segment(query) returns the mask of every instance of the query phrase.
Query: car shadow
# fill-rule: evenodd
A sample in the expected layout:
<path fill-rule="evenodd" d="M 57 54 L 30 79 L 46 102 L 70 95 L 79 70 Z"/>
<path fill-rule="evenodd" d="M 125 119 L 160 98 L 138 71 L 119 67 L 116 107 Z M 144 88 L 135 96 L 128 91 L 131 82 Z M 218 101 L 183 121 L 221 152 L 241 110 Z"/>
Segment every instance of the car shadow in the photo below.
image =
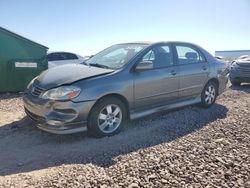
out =
<path fill-rule="evenodd" d="M 242 84 L 239 86 L 232 86 L 234 85 L 229 86 L 230 89 L 238 91 L 243 91 L 247 93 L 250 93 L 250 84 Z"/>
<path fill-rule="evenodd" d="M 0 126 L 0 175 L 8 175 L 44 169 L 50 167 L 54 167 L 66 164 L 90 164 L 97 165 L 101 167 L 109 167 L 115 164 L 123 155 L 140 150 L 161 144 L 167 143 L 191 133 L 195 132 L 212 122 L 226 117 L 228 110 L 226 107 L 220 104 L 214 104 L 211 108 L 205 109 L 195 106 L 184 107 L 170 112 L 164 112 L 152 115 L 142 119 L 128 122 L 126 129 L 119 134 L 112 137 L 108 137 L 97 139 L 90 137 L 86 132 L 68 135 L 54 135 L 38 130 L 29 119 L 25 117 L 21 120 Z"/>

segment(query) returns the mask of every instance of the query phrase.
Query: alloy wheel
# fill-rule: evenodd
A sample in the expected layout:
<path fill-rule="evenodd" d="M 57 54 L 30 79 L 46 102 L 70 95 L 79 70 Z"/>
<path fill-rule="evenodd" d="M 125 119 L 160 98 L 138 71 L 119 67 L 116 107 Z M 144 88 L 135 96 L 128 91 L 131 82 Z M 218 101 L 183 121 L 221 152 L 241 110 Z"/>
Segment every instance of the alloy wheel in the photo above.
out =
<path fill-rule="evenodd" d="M 100 112 L 98 116 L 98 125 L 100 129 L 103 133 L 111 133 L 115 131 L 120 125 L 122 121 L 122 112 L 119 106 L 114 104 L 108 104 L 110 105 L 106 105 Z"/>
<path fill-rule="evenodd" d="M 205 93 L 205 102 L 208 104 L 212 104 L 214 102 L 216 95 L 216 90 L 214 86 L 213 85 L 209 85 L 206 90 Z"/>

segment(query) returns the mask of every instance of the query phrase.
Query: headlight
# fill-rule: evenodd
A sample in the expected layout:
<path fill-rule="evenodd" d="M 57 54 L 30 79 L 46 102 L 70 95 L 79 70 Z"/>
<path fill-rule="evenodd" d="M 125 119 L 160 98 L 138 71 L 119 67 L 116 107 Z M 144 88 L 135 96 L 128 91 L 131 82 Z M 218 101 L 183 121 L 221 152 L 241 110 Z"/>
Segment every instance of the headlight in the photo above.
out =
<path fill-rule="evenodd" d="M 76 97 L 80 94 L 81 90 L 80 88 L 73 86 L 62 86 L 57 88 L 56 88 L 46 91 L 41 97 L 44 99 L 61 100 L 67 100 L 72 99 Z"/>

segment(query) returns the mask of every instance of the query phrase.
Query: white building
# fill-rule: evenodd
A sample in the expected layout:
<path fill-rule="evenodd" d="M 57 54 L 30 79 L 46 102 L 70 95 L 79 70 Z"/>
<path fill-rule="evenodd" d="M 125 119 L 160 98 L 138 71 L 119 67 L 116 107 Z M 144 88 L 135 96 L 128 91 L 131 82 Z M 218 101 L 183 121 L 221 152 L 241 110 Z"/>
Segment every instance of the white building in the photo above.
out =
<path fill-rule="evenodd" d="M 228 60 L 231 60 L 236 59 L 241 56 L 244 55 L 250 55 L 250 50 L 231 50 L 229 51 L 215 51 L 215 56 L 221 56 Z"/>

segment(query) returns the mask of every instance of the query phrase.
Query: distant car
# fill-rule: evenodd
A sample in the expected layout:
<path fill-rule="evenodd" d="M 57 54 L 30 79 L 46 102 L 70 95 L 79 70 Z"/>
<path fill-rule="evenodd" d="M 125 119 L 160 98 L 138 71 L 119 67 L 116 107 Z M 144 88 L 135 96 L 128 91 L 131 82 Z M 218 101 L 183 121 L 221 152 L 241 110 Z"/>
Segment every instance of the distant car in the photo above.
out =
<path fill-rule="evenodd" d="M 236 86 L 240 86 L 242 82 L 243 83 L 250 83 L 250 56 L 246 57 L 242 58 L 244 59 L 238 59 L 232 62 L 231 68 L 229 76 L 230 80 L 232 84 L 232 85 Z"/>
<path fill-rule="evenodd" d="M 250 57 L 249 55 L 243 55 L 239 57 L 238 56 L 237 60 L 249 59 Z"/>
<path fill-rule="evenodd" d="M 52 68 L 60 65 L 71 64 L 79 64 L 84 62 L 85 60 L 85 58 L 79 55 L 73 53 L 67 52 L 52 52 L 47 54 L 48 66 L 48 68 Z"/>
<path fill-rule="evenodd" d="M 213 105 L 217 97 L 225 90 L 228 79 L 227 74 L 228 72 L 226 63 L 216 59 L 204 49 L 194 44 L 182 42 L 160 42 L 158 43 L 129 43 L 114 45 L 102 51 L 91 58 L 85 63 L 88 65 L 68 65 L 56 67 L 50 70 L 45 71 L 31 82 L 24 93 L 23 97 L 26 114 L 37 123 L 37 127 L 41 129 L 52 133 L 63 134 L 88 130 L 96 137 L 110 136 L 120 132 L 124 126 L 127 119 L 136 119 L 157 112 L 193 104 L 200 103 L 205 107 L 209 107 Z"/>

